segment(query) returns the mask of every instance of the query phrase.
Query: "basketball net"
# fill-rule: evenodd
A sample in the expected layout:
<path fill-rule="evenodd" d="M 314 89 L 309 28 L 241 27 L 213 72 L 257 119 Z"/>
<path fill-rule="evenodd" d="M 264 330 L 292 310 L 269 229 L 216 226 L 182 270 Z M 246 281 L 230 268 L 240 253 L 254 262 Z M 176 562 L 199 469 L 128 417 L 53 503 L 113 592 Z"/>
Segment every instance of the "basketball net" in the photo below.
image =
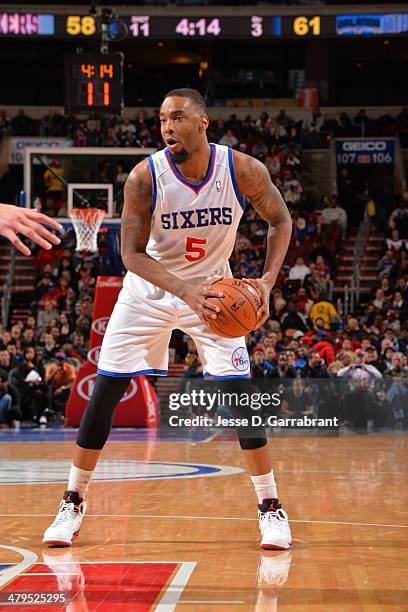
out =
<path fill-rule="evenodd" d="M 95 252 L 98 250 L 97 243 L 97 238 L 99 229 L 105 216 L 105 211 L 101 209 L 90 208 L 86 209 L 77 209 L 73 208 L 69 214 L 75 231 L 77 243 L 76 250 L 81 251 L 86 250 L 91 252 Z"/>

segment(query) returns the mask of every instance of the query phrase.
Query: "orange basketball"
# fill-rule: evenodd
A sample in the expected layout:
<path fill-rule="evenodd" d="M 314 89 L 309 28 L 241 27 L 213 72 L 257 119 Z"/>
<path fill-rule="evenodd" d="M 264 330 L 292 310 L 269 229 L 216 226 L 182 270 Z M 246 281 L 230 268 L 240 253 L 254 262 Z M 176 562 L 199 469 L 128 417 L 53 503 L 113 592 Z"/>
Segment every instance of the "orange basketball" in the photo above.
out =
<path fill-rule="evenodd" d="M 232 338 L 239 337 L 245 335 L 251 331 L 256 327 L 258 320 L 258 310 L 261 305 L 261 299 L 259 293 L 251 286 L 244 283 L 239 279 L 228 278 L 217 281 L 210 286 L 212 290 L 224 293 L 224 298 L 212 297 L 208 299 L 214 302 L 220 309 L 216 319 L 210 319 L 206 317 L 206 321 L 211 330 L 216 334 L 223 337 Z"/>

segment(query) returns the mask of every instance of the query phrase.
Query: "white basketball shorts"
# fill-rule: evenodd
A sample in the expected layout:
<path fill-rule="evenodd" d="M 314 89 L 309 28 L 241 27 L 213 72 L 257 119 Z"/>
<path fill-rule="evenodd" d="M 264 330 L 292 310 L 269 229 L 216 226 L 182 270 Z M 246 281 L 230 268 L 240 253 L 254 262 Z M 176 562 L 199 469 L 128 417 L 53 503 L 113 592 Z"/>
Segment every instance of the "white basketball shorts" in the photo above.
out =
<path fill-rule="evenodd" d="M 228 378 L 233 377 L 246 378 L 250 377 L 250 363 L 244 337 L 232 339 L 223 338 L 212 333 L 193 310 L 179 298 L 138 277 L 136 284 L 133 276 L 131 289 L 127 286 L 126 279 L 108 323 L 101 348 L 98 364 L 98 373 L 107 376 L 122 377 L 146 374 L 167 375 L 168 367 L 168 348 L 172 331 L 178 329 L 191 336 L 195 343 L 203 368 L 204 378 Z"/>

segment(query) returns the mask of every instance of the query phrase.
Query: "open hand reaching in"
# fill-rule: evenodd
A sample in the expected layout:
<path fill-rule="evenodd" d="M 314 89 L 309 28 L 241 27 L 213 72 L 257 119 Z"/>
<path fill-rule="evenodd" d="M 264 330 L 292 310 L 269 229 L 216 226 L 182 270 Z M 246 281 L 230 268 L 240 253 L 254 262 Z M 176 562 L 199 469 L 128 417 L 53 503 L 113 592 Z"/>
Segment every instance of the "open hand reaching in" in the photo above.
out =
<path fill-rule="evenodd" d="M 19 239 L 18 234 L 25 236 L 43 248 L 49 250 L 54 245 L 60 244 L 60 239 L 43 226 L 45 225 L 56 230 L 61 230 L 62 226 L 58 222 L 35 209 L 30 209 L 22 208 L 12 205 L 0 204 L 0 235 L 8 239 L 15 247 L 18 251 L 27 256 L 31 254 L 30 249 Z"/>

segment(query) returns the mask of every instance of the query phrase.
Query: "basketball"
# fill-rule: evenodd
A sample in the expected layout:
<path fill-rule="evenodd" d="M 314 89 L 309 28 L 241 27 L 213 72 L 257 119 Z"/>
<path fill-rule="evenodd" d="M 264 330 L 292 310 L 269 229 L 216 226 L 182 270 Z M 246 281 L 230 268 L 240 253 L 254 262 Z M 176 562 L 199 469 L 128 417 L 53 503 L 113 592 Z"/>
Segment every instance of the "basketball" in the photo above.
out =
<path fill-rule="evenodd" d="M 220 309 L 217 319 L 210 319 L 206 317 L 206 321 L 211 330 L 217 335 L 228 338 L 234 338 L 246 335 L 256 327 L 258 320 L 258 311 L 261 305 L 261 299 L 259 293 L 251 286 L 246 284 L 239 279 L 228 278 L 217 281 L 211 285 L 211 290 L 222 292 L 225 296 L 222 298 L 207 298 L 215 302 Z"/>

